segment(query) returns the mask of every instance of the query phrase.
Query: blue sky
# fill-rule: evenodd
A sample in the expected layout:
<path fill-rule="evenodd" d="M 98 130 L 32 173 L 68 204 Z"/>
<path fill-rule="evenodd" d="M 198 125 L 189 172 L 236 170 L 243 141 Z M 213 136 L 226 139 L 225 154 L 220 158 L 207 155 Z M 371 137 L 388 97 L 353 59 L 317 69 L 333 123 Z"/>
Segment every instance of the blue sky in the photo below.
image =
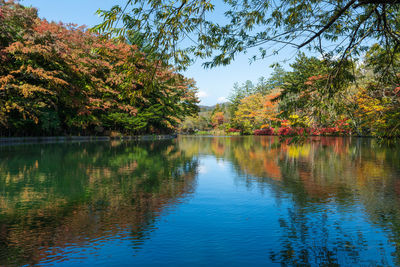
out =
<path fill-rule="evenodd" d="M 249 64 L 248 55 L 240 55 L 231 65 L 209 69 L 203 69 L 199 60 L 184 73 L 186 77 L 194 78 L 199 89 L 199 95 L 202 105 L 213 105 L 219 102 L 224 102 L 229 95 L 235 82 L 244 83 L 247 79 L 256 82 L 260 76 L 268 77 L 271 71 L 269 67 L 272 63 L 291 57 L 295 51 L 288 50 L 278 56 L 259 61 Z M 33 6 L 38 8 L 40 17 L 50 21 L 70 23 L 81 25 L 94 26 L 102 21 L 95 13 L 98 9 L 108 9 L 116 4 L 123 4 L 125 0 L 21 0 L 21 3 L 26 6 Z"/>

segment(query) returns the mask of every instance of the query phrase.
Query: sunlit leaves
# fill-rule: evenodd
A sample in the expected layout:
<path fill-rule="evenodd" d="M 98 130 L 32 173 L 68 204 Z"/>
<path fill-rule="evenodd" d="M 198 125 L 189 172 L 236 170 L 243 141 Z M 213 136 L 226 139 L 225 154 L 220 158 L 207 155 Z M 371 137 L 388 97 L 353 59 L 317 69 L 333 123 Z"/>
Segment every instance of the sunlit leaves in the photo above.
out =
<path fill-rule="evenodd" d="M 276 97 L 277 93 L 266 95 L 265 96 L 260 93 L 256 93 L 242 99 L 235 112 L 233 120 L 245 133 L 251 133 L 255 129 L 259 129 L 262 125 L 266 125 L 271 126 L 277 118 L 279 114 L 278 109 L 278 103 L 270 101 Z"/>
<path fill-rule="evenodd" d="M 4 36 L 8 36 L 7 45 L 0 48 L 0 117 L 0 132 L 11 134 L 59 134 L 63 133 L 78 134 L 107 134 L 110 130 L 130 134 L 173 131 L 183 117 L 195 113 L 197 100 L 195 94 L 196 90 L 194 82 L 175 72 L 172 68 L 154 57 L 157 52 L 147 49 L 146 41 L 142 35 L 133 35 L 129 43 L 105 38 L 90 33 L 80 26 L 51 23 L 39 19 L 33 9 L 25 8 L 17 4 L 10 3 L 2 7 L 4 25 L 14 25 L 14 21 L 20 17 L 20 21 L 31 21 L 31 24 L 18 24 L 18 28 L 0 27 Z M 61 123 L 49 124 L 49 118 Z M 21 36 L 12 34 L 16 32 L 24 32 Z M 114 11 L 118 11 L 117 6 Z"/>
<path fill-rule="evenodd" d="M 120 35 L 125 33 L 125 29 L 130 31 L 143 33 L 153 46 L 159 48 L 163 53 L 159 55 L 162 60 L 173 62 L 184 68 L 191 62 L 192 57 L 200 57 L 209 59 L 203 66 L 210 67 L 229 64 L 241 53 L 251 52 L 250 58 L 264 58 L 269 55 L 274 55 L 286 47 L 291 47 L 297 49 L 305 48 L 312 49 L 324 55 L 334 55 L 340 58 L 345 59 L 362 54 L 371 43 L 378 42 L 387 49 L 400 44 L 398 35 L 400 6 L 397 2 L 387 3 L 383 1 L 358 1 L 354 0 L 340 1 L 333 0 L 325 1 L 317 0 L 295 1 L 290 0 L 274 1 L 247 0 L 235 1 L 204 1 L 140 0 L 134 1 L 126 0 L 126 6 L 117 6 L 107 11 L 98 11 L 104 20 L 102 24 L 95 26 L 95 30 L 112 35 Z M 224 17 L 214 13 L 214 4 L 220 9 L 224 10 Z M 250 49 L 254 47 L 261 48 L 258 55 Z M 343 67 L 338 64 L 337 68 Z"/>

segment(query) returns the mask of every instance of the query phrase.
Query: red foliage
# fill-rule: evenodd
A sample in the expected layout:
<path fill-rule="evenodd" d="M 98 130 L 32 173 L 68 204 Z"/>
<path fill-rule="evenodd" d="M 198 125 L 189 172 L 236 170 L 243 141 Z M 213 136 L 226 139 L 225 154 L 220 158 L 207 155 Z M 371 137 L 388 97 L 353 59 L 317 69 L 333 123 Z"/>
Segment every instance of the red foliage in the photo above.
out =
<path fill-rule="evenodd" d="M 338 121 L 334 127 L 314 128 L 299 128 L 301 127 L 294 128 L 287 126 L 282 126 L 276 131 L 272 128 L 256 130 L 254 132 L 255 135 L 274 135 L 275 131 L 279 136 L 308 136 L 306 135 L 315 136 L 320 136 L 335 135 L 333 136 L 342 135 L 349 135 L 352 133 L 348 127 L 348 123 L 344 122 L 347 120 L 342 120 Z"/>
<path fill-rule="evenodd" d="M 308 135 L 317 136 L 324 135 L 322 136 L 333 135 L 349 135 L 351 134 L 351 130 L 349 124 L 346 119 L 343 119 L 336 122 L 335 122 L 333 127 L 311 128 L 292 128 L 285 123 L 284 122 L 282 127 L 278 129 L 278 135 L 283 136 L 291 136 Z"/>
<path fill-rule="evenodd" d="M 262 128 L 264 129 L 259 129 L 254 131 L 254 135 L 274 135 L 274 129 L 272 128 Z"/>
<path fill-rule="evenodd" d="M 324 74 L 326 75 L 321 75 L 313 76 L 309 77 L 305 83 L 303 84 L 309 85 L 313 85 L 315 81 L 322 80 L 324 80 L 328 78 L 328 75 Z"/>
<path fill-rule="evenodd" d="M 212 119 L 212 123 L 214 127 L 218 126 L 223 124 L 225 120 L 225 117 L 223 112 L 215 112 L 217 113 L 213 114 Z"/>
<path fill-rule="evenodd" d="M 0 40 L 0 92 L 0 108 L 0 123 L 0 135 L 3 128 L 12 133 L 20 131 L 24 134 L 30 129 L 35 129 L 36 133 L 43 133 L 43 127 L 47 127 L 48 121 L 60 121 L 47 130 L 49 134 L 67 132 L 71 129 L 78 133 L 85 133 L 100 125 L 106 130 L 127 131 L 145 131 L 151 129 L 150 120 L 158 127 L 169 129 L 176 127 L 184 116 L 194 111 L 194 105 L 197 101 L 195 94 L 193 81 L 185 78 L 171 67 L 148 58 L 137 46 L 104 38 L 90 33 L 84 28 L 72 24 L 68 25 L 53 23 L 38 18 L 36 10 L 9 1 L 1 5 Z M 19 129 L 11 129 L 16 124 Z"/>
<path fill-rule="evenodd" d="M 291 135 L 293 131 L 291 127 L 289 127 L 283 126 L 285 127 L 280 127 L 278 130 L 278 135 L 283 136 Z"/>
<path fill-rule="evenodd" d="M 396 87 L 394 90 L 395 95 L 399 96 L 400 98 L 400 87 Z"/>

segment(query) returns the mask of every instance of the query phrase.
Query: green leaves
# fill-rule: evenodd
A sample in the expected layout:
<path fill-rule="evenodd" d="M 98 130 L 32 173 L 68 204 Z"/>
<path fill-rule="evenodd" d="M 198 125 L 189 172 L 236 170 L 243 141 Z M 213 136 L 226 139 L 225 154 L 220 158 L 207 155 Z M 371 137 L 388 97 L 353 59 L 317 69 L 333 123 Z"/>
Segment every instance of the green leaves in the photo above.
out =
<path fill-rule="evenodd" d="M 170 132 L 175 130 L 177 125 L 184 116 L 194 114 L 197 109 L 196 87 L 192 81 L 175 72 L 172 67 L 156 59 L 161 52 L 150 48 L 144 34 L 130 32 L 128 42 L 104 38 L 90 33 L 81 28 L 48 22 L 38 18 L 36 12 L 26 11 L 21 5 L 10 3 L 1 7 L 5 15 L 0 26 L 7 37 L 7 46 L 0 48 L 0 135 L 5 133 L 13 135 L 98 134 L 105 134 L 112 131 L 127 134 L 137 134 L 157 132 Z M 23 37 L 17 36 L 12 26 L 19 19 L 23 21 L 31 21 L 32 23 L 19 25 L 18 31 L 24 32 Z M 122 10 L 117 6 L 105 15 L 115 19 Z"/>
<path fill-rule="evenodd" d="M 322 55 L 332 55 L 343 60 L 360 55 L 372 43 L 379 42 L 386 50 L 400 43 L 398 35 L 400 24 L 400 5 L 381 1 L 362 1 L 350 0 L 342 1 L 330 0 L 326 1 L 318 0 L 292 1 L 293 0 L 271 1 L 247 0 L 237 1 L 225 0 L 220 2 L 208 0 L 197 1 L 153 0 L 139 0 L 135 1 L 126 1 L 126 6 L 117 6 L 108 11 L 98 11 L 105 20 L 94 30 L 113 36 L 126 34 L 125 30 L 137 33 L 142 33 L 151 46 L 159 51 L 158 59 L 175 65 L 179 68 L 186 68 L 196 56 L 207 60 L 203 67 L 211 67 L 230 64 L 239 53 L 253 52 L 248 56 L 255 59 L 275 55 L 285 47 L 292 47 L 296 49 L 306 48 L 318 52 Z M 223 16 L 214 12 L 215 5 L 224 12 Z M 258 54 L 254 52 L 253 47 L 260 48 Z"/>

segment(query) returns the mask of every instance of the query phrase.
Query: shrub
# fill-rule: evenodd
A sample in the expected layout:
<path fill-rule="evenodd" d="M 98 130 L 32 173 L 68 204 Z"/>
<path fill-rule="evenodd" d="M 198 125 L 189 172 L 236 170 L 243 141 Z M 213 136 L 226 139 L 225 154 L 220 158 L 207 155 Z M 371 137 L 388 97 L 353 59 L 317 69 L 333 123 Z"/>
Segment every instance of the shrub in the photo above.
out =
<path fill-rule="evenodd" d="M 226 131 L 229 133 L 233 133 L 240 132 L 240 130 L 235 128 L 230 128 Z"/>
<path fill-rule="evenodd" d="M 259 129 L 254 131 L 254 135 L 274 135 L 274 129 L 272 128 L 262 128 L 264 129 Z"/>

